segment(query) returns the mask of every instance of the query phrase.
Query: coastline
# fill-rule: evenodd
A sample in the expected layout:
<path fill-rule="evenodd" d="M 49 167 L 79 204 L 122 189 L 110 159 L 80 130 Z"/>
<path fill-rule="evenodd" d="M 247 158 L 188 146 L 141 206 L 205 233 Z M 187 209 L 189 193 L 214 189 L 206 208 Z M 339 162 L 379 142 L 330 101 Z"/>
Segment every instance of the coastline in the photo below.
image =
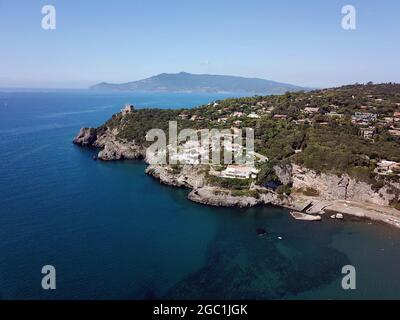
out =
<path fill-rule="evenodd" d="M 282 207 L 291 210 L 299 211 L 311 216 L 320 216 L 324 219 L 332 219 L 329 213 L 334 213 L 382 222 L 400 228 L 400 211 L 390 207 L 352 200 L 336 199 L 331 197 L 307 196 L 299 192 L 295 192 L 289 196 L 285 195 L 279 195 L 274 191 L 258 186 L 252 186 L 250 190 L 257 193 L 257 197 L 240 195 L 233 195 L 231 190 L 208 185 L 200 166 L 184 165 L 182 170 L 178 173 L 165 166 L 151 165 L 146 157 L 146 148 L 127 141 L 116 141 L 117 132 L 99 132 L 92 128 L 82 128 L 73 141 L 73 143 L 82 147 L 94 147 L 100 150 L 96 159 L 103 161 L 135 160 L 140 159 L 145 161 L 148 165 L 145 172 L 163 184 L 175 187 L 181 187 L 190 189 L 188 199 L 194 202 L 209 206 L 224 207 L 235 207 L 242 208 L 267 205 Z"/>
<path fill-rule="evenodd" d="M 301 195 L 284 198 L 286 200 L 279 200 L 278 196 L 272 191 L 258 199 L 244 196 L 215 195 L 212 191 L 217 191 L 221 193 L 229 190 L 207 186 L 200 188 L 195 188 L 184 183 L 174 183 L 170 180 L 166 180 L 153 173 L 155 172 L 147 167 L 146 173 L 165 185 L 181 188 L 183 187 L 191 190 L 188 195 L 188 199 L 194 202 L 208 206 L 244 208 L 258 206 L 276 206 L 291 210 L 303 211 L 304 203 L 315 203 L 315 206 L 321 208 L 320 210 L 309 211 L 306 215 L 313 216 L 319 215 L 323 219 L 332 219 L 331 214 L 341 214 L 345 217 L 350 216 L 363 219 L 385 223 L 400 229 L 400 211 L 393 208 L 346 200 L 328 200 L 316 197 L 308 197 Z"/>

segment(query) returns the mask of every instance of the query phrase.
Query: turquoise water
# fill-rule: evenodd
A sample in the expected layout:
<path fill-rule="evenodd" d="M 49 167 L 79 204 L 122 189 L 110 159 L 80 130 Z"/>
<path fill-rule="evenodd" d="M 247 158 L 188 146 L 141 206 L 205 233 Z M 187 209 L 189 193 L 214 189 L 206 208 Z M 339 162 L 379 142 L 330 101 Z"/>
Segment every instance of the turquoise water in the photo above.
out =
<path fill-rule="evenodd" d="M 166 187 L 144 174 L 145 165 L 138 161 L 107 163 L 91 160 L 95 151 L 76 147 L 70 142 L 81 126 L 99 126 L 128 101 L 139 107 L 188 107 L 212 101 L 223 96 L 176 94 L 102 94 L 83 91 L 13 92 L 1 91 L 0 96 L 0 299 L 129 299 L 180 298 L 334 299 L 357 298 L 400 298 L 400 277 L 397 272 L 400 261 L 400 231 L 389 226 L 348 219 L 342 222 L 327 220 L 321 223 L 294 222 L 284 208 L 260 207 L 245 210 L 207 207 L 195 204 L 186 199 L 187 190 Z M 357 269 L 357 290 L 349 292 L 341 289 L 341 267 L 352 263 Z M 41 267 L 49 264 L 55 266 L 57 271 L 57 290 L 46 291 L 41 288 Z M 266 228 L 267 236 L 259 237 L 255 231 L 259 228 Z"/>

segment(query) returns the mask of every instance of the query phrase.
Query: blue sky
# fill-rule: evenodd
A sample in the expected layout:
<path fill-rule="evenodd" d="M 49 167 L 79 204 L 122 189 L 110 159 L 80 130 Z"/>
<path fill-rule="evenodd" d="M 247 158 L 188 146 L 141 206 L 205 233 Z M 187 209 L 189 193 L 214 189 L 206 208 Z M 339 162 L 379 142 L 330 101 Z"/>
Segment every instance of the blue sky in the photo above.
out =
<path fill-rule="evenodd" d="M 222 0 L 125 0 L 106 1 L 102 0 L 46 0 L 0 0 L 0 87 L 48 87 L 83 88 L 100 81 L 121 82 L 136 80 L 164 72 L 181 72 L 223 74 L 257 77 L 307 86 L 325 87 L 357 82 L 400 82 L 400 1 L 396 0 L 328 0 L 281 0 L 277 1 L 261 0 L 234 1 Z M 57 11 L 57 29 L 49 31 L 41 29 L 41 7 L 47 4 L 53 4 Z M 347 31 L 341 28 L 341 8 L 347 4 L 355 5 L 357 12 L 357 30 Z"/>

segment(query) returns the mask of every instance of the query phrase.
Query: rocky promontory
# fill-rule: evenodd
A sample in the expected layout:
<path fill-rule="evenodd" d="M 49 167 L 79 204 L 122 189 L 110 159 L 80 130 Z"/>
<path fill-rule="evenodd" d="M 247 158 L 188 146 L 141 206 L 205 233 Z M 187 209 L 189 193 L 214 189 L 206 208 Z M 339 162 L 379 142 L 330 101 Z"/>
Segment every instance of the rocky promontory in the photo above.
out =
<path fill-rule="evenodd" d="M 156 165 L 150 164 L 146 167 L 146 173 L 158 180 L 163 184 L 176 187 L 182 187 L 191 189 L 188 198 L 192 201 L 206 205 L 226 207 L 250 207 L 269 204 L 283 206 L 292 208 L 293 206 L 289 197 L 280 197 L 274 192 L 265 188 L 253 187 L 253 195 L 234 195 L 231 190 L 213 186 L 207 185 L 205 170 L 204 166 L 198 165 L 183 165 L 179 171 L 168 165 Z M 74 139 L 72 143 L 85 147 L 92 147 L 100 149 L 96 158 L 103 161 L 112 161 L 142 159 L 148 163 L 150 159 L 146 159 L 146 148 L 131 142 L 121 140 L 117 138 L 118 132 L 115 130 L 100 130 L 93 128 L 82 128 Z"/>
<path fill-rule="evenodd" d="M 98 148 L 97 160 L 112 161 L 141 159 L 147 163 L 146 173 L 165 185 L 191 189 L 187 197 L 192 201 L 206 205 L 244 208 L 262 205 L 277 205 L 310 215 L 319 215 L 331 211 L 339 213 L 339 217 L 350 215 L 384 221 L 400 227 L 400 158 L 398 150 L 399 141 L 384 134 L 376 140 L 363 136 L 356 125 L 361 113 L 349 108 L 349 103 L 355 101 L 347 95 L 349 89 L 354 94 L 362 91 L 367 98 L 373 93 L 385 94 L 392 101 L 398 86 L 370 86 L 366 88 L 358 86 L 332 90 L 335 94 L 344 100 L 341 106 L 329 104 L 329 91 L 319 91 L 317 101 L 314 94 L 301 93 L 290 96 L 252 97 L 221 100 L 197 108 L 181 109 L 135 109 L 133 105 L 127 105 L 99 128 L 82 128 L 72 142 L 78 146 Z M 224 138 L 243 137 L 242 131 L 254 127 L 254 139 L 257 147 L 249 153 L 256 157 L 256 161 L 250 165 L 235 162 L 231 164 L 206 164 L 190 165 L 185 161 L 197 155 L 210 153 L 206 144 L 200 147 L 178 138 L 179 155 L 173 151 L 170 132 L 171 121 L 183 133 L 187 128 L 203 137 L 203 131 L 217 128 L 219 132 L 225 131 Z M 164 140 L 161 155 L 166 157 L 175 156 L 174 164 L 153 164 L 157 153 L 149 147 L 148 132 L 161 131 Z M 247 151 L 247 147 L 233 142 L 229 148 L 236 152 Z M 288 115 L 283 105 L 276 113 L 274 105 L 278 103 L 287 104 L 286 107 L 296 105 Z M 321 99 L 325 101 L 326 108 L 321 112 L 320 108 L 308 106 L 322 103 Z M 393 108 L 384 115 L 397 116 Z M 384 132 L 383 127 L 374 133 Z M 382 114 L 381 120 L 389 119 Z"/>
<path fill-rule="evenodd" d="M 97 158 L 104 161 L 129 160 L 140 159 L 145 157 L 146 152 L 145 148 L 132 142 L 130 142 L 123 140 L 117 138 L 118 131 L 114 130 L 100 130 L 93 128 L 81 128 L 77 136 L 74 138 L 73 143 L 84 147 L 94 147 L 100 149 Z"/>
<path fill-rule="evenodd" d="M 188 195 L 188 199 L 201 204 L 219 207 L 238 207 L 242 208 L 268 204 L 289 207 L 293 206 L 289 197 L 280 197 L 274 192 L 265 188 L 253 186 L 251 189 L 253 195 L 235 195 L 233 191 L 229 189 L 208 185 L 204 170 L 201 166 L 187 165 L 183 166 L 179 172 L 175 171 L 168 166 L 150 165 L 146 169 L 146 173 L 154 177 L 162 183 L 166 185 L 178 187 L 183 187 L 191 189 Z"/>
<path fill-rule="evenodd" d="M 386 185 L 376 190 L 366 183 L 355 180 L 346 175 L 338 176 L 320 173 L 294 165 L 275 166 L 276 175 L 282 180 L 293 185 L 293 191 L 291 195 L 280 195 L 270 189 L 252 184 L 248 194 L 237 195 L 233 190 L 209 185 L 206 178 L 206 171 L 203 165 L 183 165 L 178 169 L 171 166 L 149 164 L 146 169 L 146 173 L 166 185 L 177 187 L 190 188 L 188 199 L 201 204 L 220 207 L 234 207 L 243 208 L 264 205 L 274 205 L 301 211 L 308 207 L 307 212 L 313 214 L 322 213 L 326 210 L 348 215 L 353 215 L 383 221 L 400 228 L 400 212 L 387 206 L 397 196 L 396 192 L 391 192 L 392 188 L 400 188 L 397 184 L 393 185 Z M 99 149 L 97 159 L 104 161 L 112 161 L 142 159 L 146 162 L 150 162 L 146 157 L 146 148 L 134 142 L 118 138 L 118 131 L 108 129 L 82 128 L 72 142 L 83 147 L 93 147 Z M 313 191 L 312 195 L 306 193 Z"/>
<path fill-rule="evenodd" d="M 97 139 L 97 133 L 96 129 L 92 128 L 81 128 L 77 136 L 74 138 L 73 143 L 78 145 L 85 146 L 93 146 Z"/>

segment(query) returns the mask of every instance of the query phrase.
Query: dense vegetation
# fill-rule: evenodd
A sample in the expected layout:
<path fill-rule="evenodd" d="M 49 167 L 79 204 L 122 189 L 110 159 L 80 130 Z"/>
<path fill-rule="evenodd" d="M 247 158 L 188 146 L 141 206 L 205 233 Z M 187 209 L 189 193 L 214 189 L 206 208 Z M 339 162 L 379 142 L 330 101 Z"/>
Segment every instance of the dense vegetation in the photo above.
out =
<path fill-rule="evenodd" d="M 261 96 L 222 100 L 215 103 L 191 109 L 170 110 L 152 109 L 141 109 L 125 116 L 117 114 L 104 125 L 111 128 L 119 127 L 119 137 L 146 144 L 145 134 L 149 129 L 158 128 L 167 131 L 169 120 L 178 121 L 178 128 L 243 128 L 250 127 L 255 129 L 255 143 L 256 151 L 269 157 L 270 161 L 260 166 L 259 183 L 278 182 L 273 169 L 274 165 L 286 162 L 295 162 L 311 169 L 322 172 L 331 172 L 337 174 L 347 173 L 361 180 L 372 182 L 375 178 L 374 171 L 377 161 L 384 159 L 400 162 L 400 139 L 388 134 L 389 127 L 373 122 L 377 135 L 372 139 L 365 139 L 360 136 L 360 129 L 350 121 L 355 112 L 368 112 L 376 114 L 382 119 L 400 111 L 400 84 L 385 84 L 375 85 L 370 83 L 365 85 L 354 85 L 308 92 L 287 93 L 283 95 Z M 308 107 L 319 107 L 319 114 L 307 115 L 303 110 Z M 328 117 L 327 113 L 341 113 L 341 118 Z M 258 113 L 261 118 L 253 119 L 246 116 L 251 113 Z M 274 115 L 286 115 L 287 119 L 281 120 L 275 119 Z M 241 118 L 232 116 L 235 112 L 245 113 Z M 185 120 L 178 116 L 182 113 L 186 115 Z M 299 123 L 303 118 L 310 121 Z M 189 120 L 194 116 L 201 119 Z"/>

